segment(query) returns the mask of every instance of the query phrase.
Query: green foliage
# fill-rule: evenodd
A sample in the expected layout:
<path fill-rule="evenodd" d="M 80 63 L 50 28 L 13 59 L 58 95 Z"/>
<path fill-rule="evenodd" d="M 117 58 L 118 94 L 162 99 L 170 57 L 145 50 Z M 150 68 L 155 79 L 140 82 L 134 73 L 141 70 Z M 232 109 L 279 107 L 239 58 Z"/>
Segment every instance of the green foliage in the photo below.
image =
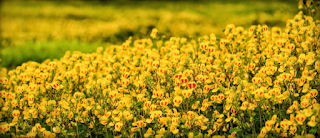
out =
<path fill-rule="evenodd" d="M 25 44 L 14 46 L 16 47 L 7 47 L 1 48 L 0 59 L 1 59 L 0 66 L 3 67 L 12 68 L 17 66 L 20 65 L 25 62 L 30 61 L 42 62 L 47 59 L 59 59 L 64 55 L 66 51 L 74 51 L 89 52 L 93 52 L 102 44 L 91 44 L 81 43 L 77 41 L 55 41 L 53 42 L 39 42 L 35 43 L 31 42 L 26 42 Z"/>
<path fill-rule="evenodd" d="M 313 127 L 315 128 L 312 128 L 309 130 L 309 134 L 310 133 L 316 134 L 318 130 L 317 127 Z"/>
<path fill-rule="evenodd" d="M 237 128 L 233 128 L 229 130 L 229 133 L 237 132 L 241 131 L 241 130 Z"/>

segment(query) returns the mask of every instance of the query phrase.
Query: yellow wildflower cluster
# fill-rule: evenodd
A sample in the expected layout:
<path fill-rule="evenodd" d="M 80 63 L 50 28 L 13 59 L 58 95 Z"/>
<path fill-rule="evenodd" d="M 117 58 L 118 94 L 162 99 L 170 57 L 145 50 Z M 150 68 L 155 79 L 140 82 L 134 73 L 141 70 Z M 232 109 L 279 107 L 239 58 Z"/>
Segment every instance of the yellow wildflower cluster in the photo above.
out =
<path fill-rule="evenodd" d="M 251 26 L 248 30 L 229 24 L 224 31 L 226 38 L 217 39 L 214 34 L 196 39 L 175 37 L 165 40 L 159 36 L 155 28 L 151 33 L 151 38 L 136 40 L 129 39 L 120 46 L 112 46 L 106 49 L 98 48 L 96 52 L 88 54 L 77 52 L 72 53 L 68 52 L 60 60 L 46 61 L 42 63 L 28 62 L 8 72 L 8 76 L 0 79 L 0 108 L 0 130 L 1 136 L 46 137 L 65 137 L 70 136 L 85 137 L 106 137 L 110 136 L 121 137 L 241 137 L 249 136 L 260 137 L 314 137 L 320 135 L 319 129 L 320 107 L 319 101 L 320 79 L 320 34 L 320 22 L 314 22 L 312 18 L 299 13 L 293 19 L 288 21 L 286 29 L 282 30 L 276 27 L 270 28 L 265 25 Z"/>

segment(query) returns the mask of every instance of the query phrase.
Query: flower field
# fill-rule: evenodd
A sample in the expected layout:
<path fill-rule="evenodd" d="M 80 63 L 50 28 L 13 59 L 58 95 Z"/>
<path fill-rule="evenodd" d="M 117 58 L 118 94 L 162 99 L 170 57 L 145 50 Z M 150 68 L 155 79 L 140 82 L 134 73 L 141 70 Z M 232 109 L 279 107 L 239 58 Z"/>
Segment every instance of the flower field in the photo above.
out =
<path fill-rule="evenodd" d="M 271 27 L 264 25 L 253 25 L 248 29 L 232 24 L 227 25 L 223 32 L 225 37 L 219 38 L 212 34 L 198 38 L 188 37 L 174 37 L 166 38 L 156 29 L 152 30 L 149 37 L 141 39 L 128 38 L 122 45 L 116 45 L 105 48 L 100 47 L 93 53 L 72 52 L 68 51 L 58 60 L 47 60 L 41 63 L 29 61 L 11 70 L 1 72 L 4 77 L 0 78 L 0 137 L 103 137 L 249 137 L 300 137 L 315 138 L 320 136 L 320 105 L 319 101 L 320 81 L 320 21 L 300 12 L 288 21 L 285 28 Z"/>

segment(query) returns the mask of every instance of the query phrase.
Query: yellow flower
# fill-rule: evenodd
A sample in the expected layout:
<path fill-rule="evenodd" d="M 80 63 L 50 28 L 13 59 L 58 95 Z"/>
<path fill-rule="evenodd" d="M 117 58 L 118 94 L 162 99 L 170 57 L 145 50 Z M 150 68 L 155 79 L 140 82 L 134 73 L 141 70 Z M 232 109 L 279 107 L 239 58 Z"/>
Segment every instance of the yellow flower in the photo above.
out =
<path fill-rule="evenodd" d="M 50 131 L 44 131 L 43 133 L 43 137 L 48 138 L 50 137 L 51 133 Z"/>
<path fill-rule="evenodd" d="M 113 122 L 111 122 L 107 125 L 111 127 L 115 125 Z"/>
<path fill-rule="evenodd" d="M 115 131 L 120 131 L 123 125 L 123 123 L 119 122 L 115 124 Z"/>
<path fill-rule="evenodd" d="M 13 109 L 12 114 L 14 117 L 19 117 L 20 115 L 20 111 L 18 110 L 14 110 Z"/>
<path fill-rule="evenodd" d="M 188 88 L 191 89 L 195 89 L 197 85 L 194 81 L 188 83 Z"/>
<path fill-rule="evenodd" d="M 183 86 L 187 85 L 188 81 L 188 78 L 186 77 L 181 77 L 180 80 L 182 86 Z"/>
<path fill-rule="evenodd" d="M 122 87 L 126 88 L 129 83 L 129 79 L 122 79 L 121 81 Z"/>
<path fill-rule="evenodd" d="M 116 91 L 111 91 L 109 94 L 110 97 L 112 98 L 116 98 L 118 96 L 118 92 Z"/>
<path fill-rule="evenodd" d="M 312 111 L 312 107 L 310 105 L 309 108 L 305 109 L 302 111 L 306 117 L 310 117 L 313 113 Z"/>
<path fill-rule="evenodd" d="M 179 107 L 179 106 L 182 102 L 182 100 L 183 100 L 181 96 L 176 96 L 173 100 L 174 106 Z"/>
<path fill-rule="evenodd" d="M 305 115 L 301 113 L 300 113 L 296 115 L 295 119 L 299 125 L 302 125 L 303 123 L 306 119 Z"/>
<path fill-rule="evenodd" d="M 145 101 L 143 105 L 143 110 L 147 110 L 150 106 L 151 105 L 151 101 Z"/>
<path fill-rule="evenodd" d="M 293 113 L 294 108 L 295 110 L 294 106 L 290 106 L 287 110 L 286 113 L 289 114 Z"/>
<path fill-rule="evenodd" d="M 106 116 L 101 116 L 99 119 L 101 124 L 104 125 L 106 125 L 108 122 L 108 117 Z"/>
<path fill-rule="evenodd" d="M 38 122 L 35 126 L 37 129 L 38 130 L 42 132 L 46 129 L 44 128 L 42 128 L 42 127 Z"/>
<path fill-rule="evenodd" d="M 49 100 L 48 103 L 48 105 L 51 105 L 56 106 L 56 101 L 54 100 Z"/>
<path fill-rule="evenodd" d="M 193 132 L 189 132 L 188 134 L 188 138 L 194 138 L 194 133 Z"/>
<path fill-rule="evenodd" d="M 38 118 L 38 111 L 34 108 L 30 109 L 29 112 L 31 112 L 32 116 L 32 118 Z"/>
<path fill-rule="evenodd" d="M 315 62 L 315 66 L 314 66 L 318 73 L 320 73 L 320 60 L 319 60 Z"/>
<path fill-rule="evenodd" d="M 160 103 L 161 106 L 167 106 L 169 104 L 169 100 L 165 99 L 166 100 L 161 100 Z"/>
<path fill-rule="evenodd" d="M 158 98 L 162 98 L 164 96 L 164 92 L 161 88 L 161 90 L 158 90 L 153 93 L 154 96 Z"/>
<path fill-rule="evenodd" d="M 153 121 L 154 117 L 152 114 L 150 117 L 146 119 L 147 124 L 148 123 L 151 123 Z"/>
<path fill-rule="evenodd" d="M 1 122 L 0 125 L 0 133 L 4 133 L 10 130 L 10 125 L 6 122 Z"/>
<path fill-rule="evenodd" d="M 36 127 L 32 127 L 31 132 L 29 132 L 35 134 L 37 132 L 37 128 Z"/>
<path fill-rule="evenodd" d="M 52 126 L 54 124 L 54 120 L 52 118 L 48 118 L 46 121 L 46 123 L 50 126 Z"/>
<path fill-rule="evenodd" d="M 309 91 L 311 97 L 316 97 L 318 95 L 318 91 L 315 89 L 313 89 Z"/>
<path fill-rule="evenodd" d="M 134 117 L 133 116 L 129 111 L 123 111 L 123 115 L 125 119 L 130 120 Z"/>
<path fill-rule="evenodd" d="M 94 126 L 94 122 L 90 122 L 88 127 L 91 128 L 95 127 Z"/>
<path fill-rule="evenodd" d="M 305 138 L 314 138 L 316 137 L 312 134 L 307 134 L 306 133 Z"/>
<path fill-rule="evenodd" d="M 70 121 L 72 119 L 74 115 L 73 112 L 70 112 L 67 117 L 69 118 Z"/>
<path fill-rule="evenodd" d="M 155 28 L 153 28 L 150 34 L 150 37 L 154 39 L 156 36 L 158 32 L 159 31 Z"/>
<path fill-rule="evenodd" d="M 138 128 L 143 127 L 146 125 L 143 121 L 139 120 L 141 121 L 139 121 L 132 123 L 133 126 L 137 126 Z"/>
<path fill-rule="evenodd" d="M 280 133 L 281 130 L 280 129 L 278 126 L 279 126 L 279 123 L 277 123 L 274 128 L 278 134 L 279 133 Z"/>
<path fill-rule="evenodd" d="M 60 83 L 55 82 L 51 83 L 51 87 L 55 89 L 59 90 L 63 87 L 59 84 Z"/>
<path fill-rule="evenodd" d="M 177 134 L 179 131 L 179 129 L 177 129 L 177 126 L 172 124 L 170 127 L 170 131 L 174 134 Z"/>
<path fill-rule="evenodd" d="M 7 84 L 8 83 L 8 79 L 5 77 L 1 77 L 0 80 L 0 84 Z M 4 68 L 0 70 L 3 71 L 2 73 L 6 72 L 6 69 Z"/>
<path fill-rule="evenodd" d="M 302 63 L 301 64 L 305 61 L 305 54 L 301 53 L 303 54 L 300 54 L 298 59 L 298 63 Z"/>
<path fill-rule="evenodd" d="M 306 55 L 305 59 L 306 63 L 306 65 L 310 65 L 313 64 L 314 60 L 315 62 L 315 56 L 314 58 L 315 54 L 316 53 L 310 52 Z"/>
<path fill-rule="evenodd" d="M 206 50 L 208 46 L 208 42 L 204 42 L 200 43 L 200 46 L 199 46 L 201 50 Z"/>
<path fill-rule="evenodd" d="M 280 126 L 285 130 L 288 130 L 288 127 L 292 124 L 289 120 L 285 119 L 284 120 L 280 122 Z"/>
<path fill-rule="evenodd" d="M 183 89 L 182 94 L 184 97 L 185 98 L 189 98 L 192 94 L 192 90 L 184 90 Z"/>
<path fill-rule="evenodd" d="M 277 114 L 273 115 L 271 119 L 273 121 L 273 125 L 277 120 L 277 115 L 275 115 Z"/>
<path fill-rule="evenodd" d="M 13 108 L 17 107 L 19 104 L 17 100 L 15 99 L 11 101 L 11 104 Z"/>
<path fill-rule="evenodd" d="M 290 127 L 289 131 L 291 135 L 295 134 L 296 130 L 297 132 L 297 127 L 293 125 L 291 126 Z"/>
<path fill-rule="evenodd" d="M 205 102 L 203 102 L 201 107 L 200 110 L 202 111 L 206 111 L 209 106 L 209 103 Z"/>
<path fill-rule="evenodd" d="M 268 130 L 266 127 L 263 127 L 260 132 L 261 135 L 264 136 L 267 134 Z"/>
<path fill-rule="evenodd" d="M 294 77 L 289 73 L 283 73 L 282 72 L 281 77 L 286 80 L 290 80 Z"/>
<path fill-rule="evenodd" d="M 136 97 L 139 102 L 143 101 L 144 97 L 144 94 L 138 94 Z"/>
<path fill-rule="evenodd" d="M 153 131 L 152 128 L 148 128 L 147 132 L 144 134 L 144 138 L 145 137 L 147 138 L 151 136 Z"/>
<path fill-rule="evenodd" d="M 27 136 L 25 137 L 32 138 L 36 137 L 36 133 L 27 133 Z"/>
<path fill-rule="evenodd" d="M 197 101 L 192 105 L 192 109 L 197 109 L 200 102 L 201 101 Z"/>
<path fill-rule="evenodd" d="M 309 103 L 310 105 L 309 99 L 303 99 L 301 103 L 301 107 L 303 108 L 307 108 L 305 107 L 309 106 Z"/>
<path fill-rule="evenodd" d="M 60 133 L 61 131 L 60 127 L 53 127 L 53 132 L 56 133 Z"/>
<path fill-rule="evenodd" d="M 252 82 L 257 83 L 255 84 L 261 83 L 262 79 L 263 78 L 257 77 L 253 77 L 252 80 Z"/>
<path fill-rule="evenodd" d="M 317 112 L 315 113 L 319 115 L 320 113 L 320 104 L 318 103 L 313 105 L 313 110 Z"/>
<path fill-rule="evenodd" d="M 267 131 L 270 131 L 274 123 L 274 121 L 270 120 L 266 121 L 265 124 L 266 127 L 265 128 L 267 129 Z"/>
<path fill-rule="evenodd" d="M 249 102 L 248 104 L 248 101 L 244 101 L 241 106 L 240 109 L 241 110 L 246 110 L 248 106 Z"/>
<path fill-rule="evenodd" d="M 308 126 L 315 127 L 317 123 L 316 120 L 316 116 L 311 116 L 310 120 L 307 124 Z"/>

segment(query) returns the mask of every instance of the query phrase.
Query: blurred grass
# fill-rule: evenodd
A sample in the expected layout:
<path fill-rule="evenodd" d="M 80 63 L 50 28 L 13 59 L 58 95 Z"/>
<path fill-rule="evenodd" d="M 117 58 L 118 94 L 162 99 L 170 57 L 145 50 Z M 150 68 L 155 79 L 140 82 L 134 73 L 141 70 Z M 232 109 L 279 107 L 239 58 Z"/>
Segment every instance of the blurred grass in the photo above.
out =
<path fill-rule="evenodd" d="M 37 42 L 35 43 L 31 42 L 27 42 L 22 45 L 18 45 L 14 47 L 7 47 L 2 49 L 0 58 L 4 60 L 1 62 L 1 66 L 4 67 L 11 69 L 25 62 L 30 61 L 42 62 L 46 59 L 60 59 L 64 55 L 66 51 L 79 51 L 83 52 L 88 53 L 94 52 L 99 46 L 103 46 L 101 44 L 93 43 L 89 44 L 85 43 L 80 43 L 77 41 L 54 41 L 50 42 Z"/>
<path fill-rule="evenodd" d="M 242 26 L 246 29 L 252 25 L 261 24 L 272 26 L 284 27 L 287 20 L 292 18 L 298 11 L 297 0 L 287 0 L 283 1 L 279 0 L 246 0 L 240 1 L 236 0 L 198 1 L 140 1 L 124 0 L 122 1 L 89 1 L 25 1 L 1 1 L 0 16 L 1 42 L 0 44 L 2 61 L 0 66 L 7 67 L 13 67 L 29 60 L 41 62 L 47 58 L 58 58 L 62 56 L 66 50 L 74 49 L 85 52 L 92 50 L 94 51 L 97 45 L 107 43 L 120 44 L 131 35 L 134 39 L 147 37 L 152 28 L 158 28 L 159 32 L 167 36 L 197 37 L 214 33 L 219 37 L 223 37 L 222 31 L 226 25 L 232 23 L 238 26 Z"/>
<path fill-rule="evenodd" d="M 2 39 L 1 44 L 4 46 L 10 46 L 27 41 L 44 41 L 67 40 L 75 40 L 88 43 L 95 42 L 110 42 L 114 43 L 121 42 L 133 34 L 136 37 L 145 37 L 152 28 L 156 27 L 159 31 L 164 33 L 168 36 L 197 36 L 206 35 L 214 32 L 217 36 L 222 36 L 222 31 L 227 24 L 233 23 L 238 26 L 248 27 L 253 24 L 266 24 L 272 26 L 277 25 L 284 28 L 286 20 L 292 18 L 297 12 L 297 3 L 295 0 L 277 1 L 273 0 L 269 1 L 255 0 L 240 1 L 234 0 L 224 1 L 220 0 L 218 1 L 157 1 L 127 1 L 115 2 L 117 1 L 106 2 L 92 1 L 94 2 L 76 1 L 70 1 L 66 2 L 56 1 L 5 1 L 1 3 L 1 21 Z"/>

